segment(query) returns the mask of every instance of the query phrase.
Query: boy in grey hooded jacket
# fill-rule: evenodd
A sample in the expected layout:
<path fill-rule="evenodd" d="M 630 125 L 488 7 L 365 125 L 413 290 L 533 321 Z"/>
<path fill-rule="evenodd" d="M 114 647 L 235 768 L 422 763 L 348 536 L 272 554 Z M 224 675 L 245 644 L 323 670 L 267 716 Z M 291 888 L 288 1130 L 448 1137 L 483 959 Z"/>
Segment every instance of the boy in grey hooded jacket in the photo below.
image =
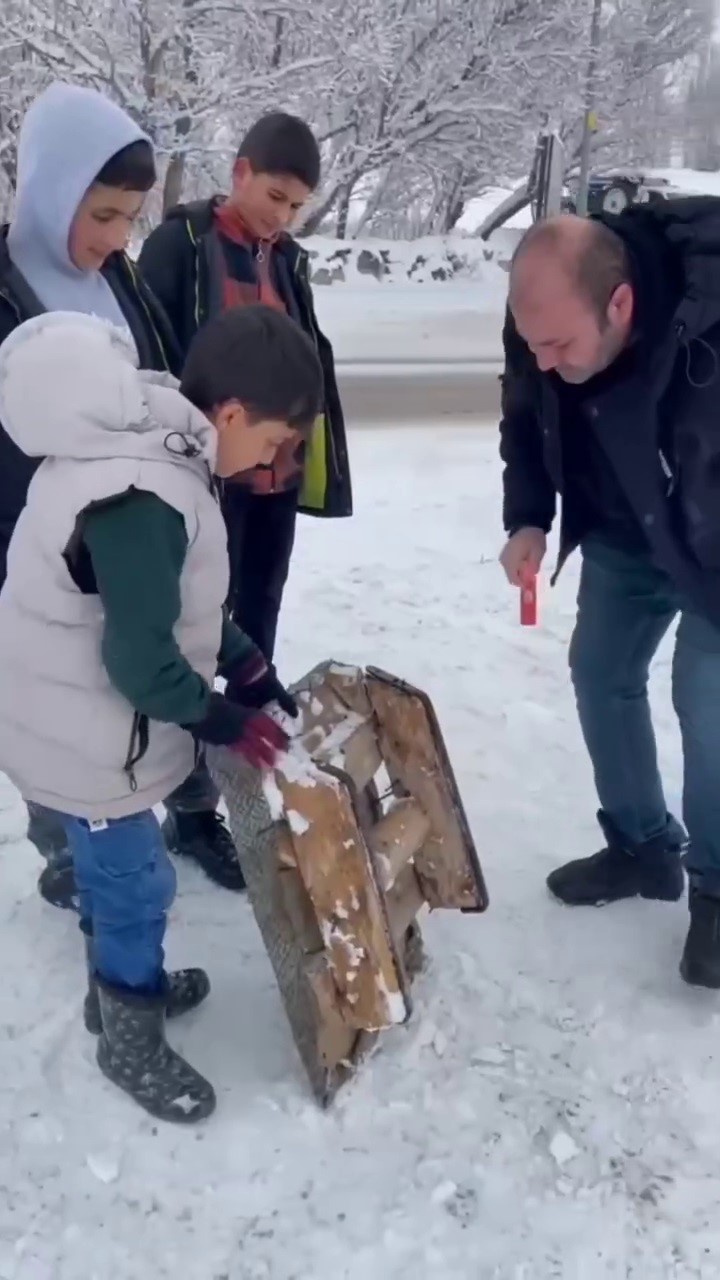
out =
<path fill-rule="evenodd" d="M 85 1025 L 99 1033 L 98 1062 L 106 1074 L 158 1118 L 186 1122 L 206 1117 L 216 1105 L 213 1090 L 164 1040 L 164 1019 L 199 1004 L 210 988 L 201 969 L 166 975 L 162 940 L 176 881 L 152 808 L 191 772 L 198 742 L 227 745 L 258 767 L 272 767 L 287 738 L 262 707 L 275 700 L 292 715 L 295 705 L 260 652 L 224 615 L 229 573 L 225 530 L 211 475 L 229 476 L 248 464 L 269 464 L 283 441 L 312 427 L 321 395 L 321 370 L 311 342 L 285 317 L 262 306 L 227 313 L 202 332 L 188 357 L 180 393 L 172 376 L 138 372 L 136 354 L 125 332 L 102 320 L 60 311 L 21 324 L 0 348 L 0 416 L 9 435 L 27 455 L 43 457 L 9 547 L 6 584 L 0 598 L 0 764 L 26 797 L 62 815 L 73 859 L 91 975 Z M 212 690 L 217 670 L 229 681 L 224 695 Z"/>

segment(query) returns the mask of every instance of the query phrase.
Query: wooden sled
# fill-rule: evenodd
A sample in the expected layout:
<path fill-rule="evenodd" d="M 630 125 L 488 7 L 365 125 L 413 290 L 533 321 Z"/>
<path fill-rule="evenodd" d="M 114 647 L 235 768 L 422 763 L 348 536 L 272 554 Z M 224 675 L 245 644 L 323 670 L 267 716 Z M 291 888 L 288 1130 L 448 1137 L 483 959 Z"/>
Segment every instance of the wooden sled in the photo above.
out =
<path fill-rule="evenodd" d="M 231 829 L 251 901 L 280 989 L 293 1035 L 317 1099 L 326 1107 L 382 1031 L 410 1017 L 412 980 L 422 962 L 422 943 L 417 918 L 423 907 L 483 911 L 488 903 L 484 880 L 435 713 L 426 694 L 375 668 L 364 670 L 328 662 L 316 668 L 293 688 L 301 708 L 301 723 L 282 769 L 263 779 L 229 751 L 212 751 L 210 767 L 227 802 Z"/>

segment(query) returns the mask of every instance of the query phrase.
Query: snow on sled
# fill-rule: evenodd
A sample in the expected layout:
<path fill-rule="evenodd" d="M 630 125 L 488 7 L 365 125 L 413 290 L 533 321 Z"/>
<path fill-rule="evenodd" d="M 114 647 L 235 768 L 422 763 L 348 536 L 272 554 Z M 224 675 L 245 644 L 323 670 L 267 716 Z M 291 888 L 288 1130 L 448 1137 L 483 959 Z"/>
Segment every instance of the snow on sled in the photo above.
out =
<path fill-rule="evenodd" d="M 296 1044 L 318 1101 L 325 1107 L 383 1031 L 411 1016 L 411 983 L 422 962 L 422 942 L 416 916 L 425 906 L 483 912 L 488 901 L 482 872 L 432 703 L 423 692 L 375 668 L 361 669 L 327 662 L 314 669 L 293 688 L 302 711 L 289 754 L 278 771 L 263 780 L 236 755 L 219 749 L 211 752 L 211 769 L 227 803 L 231 829 L 253 908 L 278 983 Z"/>

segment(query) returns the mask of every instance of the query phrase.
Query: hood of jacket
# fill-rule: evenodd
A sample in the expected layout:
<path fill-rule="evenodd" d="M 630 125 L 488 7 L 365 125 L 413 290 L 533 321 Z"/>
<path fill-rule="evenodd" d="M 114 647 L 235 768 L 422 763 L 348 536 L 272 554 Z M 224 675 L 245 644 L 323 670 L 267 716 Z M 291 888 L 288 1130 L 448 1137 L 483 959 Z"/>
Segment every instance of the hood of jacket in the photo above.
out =
<path fill-rule="evenodd" d="M 52 312 L 30 319 L 16 329 L 0 347 L 0 419 L 8 435 L 26 456 L 82 459 L 119 458 L 187 462 L 195 459 L 203 469 L 215 467 L 216 433 L 208 419 L 179 393 L 177 381 L 170 375 L 138 370 L 135 347 L 126 331 L 94 317 L 71 312 Z"/>
<path fill-rule="evenodd" d="M 7 244 L 11 258 L 46 310 L 73 309 L 115 320 L 119 311 L 112 292 L 99 271 L 84 271 L 75 266 L 68 251 L 71 227 L 81 201 L 105 164 L 117 153 L 136 141 L 149 139 L 122 109 L 99 92 L 56 82 L 37 98 L 24 117 L 19 138 L 16 194 Z"/>
<path fill-rule="evenodd" d="M 602 220 L 622 237 L 628 248 L 637 276 L 635 281 L 641 331 L 646 328 L 649 337 L 670 306 L 679 336 L 688 341 L 699 338 L 720 323 L 720 198 L 708 196 L 670 199 L 651 205 L 632 206 L 618 216 L 602 215 Z"/>

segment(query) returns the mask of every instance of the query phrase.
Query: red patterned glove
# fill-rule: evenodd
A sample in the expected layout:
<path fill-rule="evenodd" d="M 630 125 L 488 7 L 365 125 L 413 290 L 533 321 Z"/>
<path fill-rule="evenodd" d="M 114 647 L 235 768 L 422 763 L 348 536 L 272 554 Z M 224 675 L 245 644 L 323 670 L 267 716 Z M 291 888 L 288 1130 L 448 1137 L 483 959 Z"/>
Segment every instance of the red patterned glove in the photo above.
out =
<path fill-rule="evenodd" d="M 267 713 L 235 704 L 219 693 L 213 692 L 210 697 L 207 714 L 200 722 L 183 726 L 199 740 L 211 744 L 225 746 L 242 755 L 254 768 L 272 768 L 276 766 L 278 758 L 289 746 L 289 736 Z"/>
<path fill-rule="evenodd" d="M 245 716 L 241 736 L 229 746 L 232 751 L 242 755 L 250 765 L 258 769 L 272 769 L 276 767 L 280 755 L 287 751 L 289 739 L 284 730 L 269 716 L 261 711 L 249 711 Z"/>

